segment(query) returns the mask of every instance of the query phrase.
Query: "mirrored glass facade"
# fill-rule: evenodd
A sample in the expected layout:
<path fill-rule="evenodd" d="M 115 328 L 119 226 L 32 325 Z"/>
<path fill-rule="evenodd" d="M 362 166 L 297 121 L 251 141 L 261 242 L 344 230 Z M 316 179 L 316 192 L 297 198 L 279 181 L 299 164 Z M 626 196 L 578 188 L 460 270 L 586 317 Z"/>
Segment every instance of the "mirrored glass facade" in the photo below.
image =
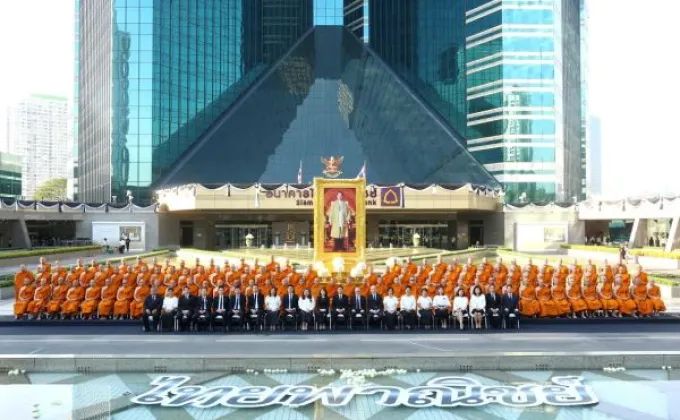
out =
<path fill-rule="evenodd" d="M 583 120 L 581 94 L 581 38 L 579 1 L 567 0 L 538 0 L 529 2 L 525 0 L 468 0 L 465 18 L 466 37 L 467 113 L 467 136 L 469 149 L 506 187 L 506 201 L 524 201 L 568 200 L 582 195 L 582 124 Z"/>
<path fill-rule="evenodd" d="M 497 187 L 497 182 L 466 150 L 464 140 L 376 55 L 343 26 L 317 26 L 259 82 L 231 108 L 191 152 L 177 163 L 174 170 L 163 182 L 164 186 L 179 185 L 194 182 L 222 185 L 227 179 L 232 182 L 295 183 L 300 163 L 303 167 L 303 181 L 308 182 L 322 171 L 321 158 L 329 156 L 344 156 L 342 171 L 350 178 L 355 176 L 366 161 L 371 183 L 469 183 Z"/>
<path fill-rule="evenodd" d="M 22 196 L 22 160 L 21 156 L 0 152 L 0 197 L 14 198 Z"/>

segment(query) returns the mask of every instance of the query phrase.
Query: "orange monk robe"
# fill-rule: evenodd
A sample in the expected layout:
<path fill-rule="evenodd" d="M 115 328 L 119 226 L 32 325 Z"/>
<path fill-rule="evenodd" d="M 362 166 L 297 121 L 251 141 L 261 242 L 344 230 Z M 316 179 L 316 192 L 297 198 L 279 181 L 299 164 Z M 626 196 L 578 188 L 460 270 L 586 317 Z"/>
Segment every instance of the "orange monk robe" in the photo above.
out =
<path fill-rule="evenodd" d="M 129 313 L 131 318 L 139 318 L 142 316 L 144 307 L 144 301 L 150 293 L 150 289 L 145 285 L 137 286 L 133 294 L 133 299 L 129 305 Z"/>
<path fill-rule="evenodd" d="M 277 288 L 277 294 L 282 300 L 284 296 L 288 294 L 288 286 L 286 285 L 281 285 L 281 286 Z"/>
<path fill-rule="evenodd" d="M 569 314 L 571 311 L 571 305 L 567 299 L 564 285 L 560 284 L 553 286 L 552 297 L 556 305 L 557 309 L 558 316 L 563 316 Z"/>
<path fill-rule="evenodd" d="M 599 296 L 605 310 L 610 311 L 615 311 L 619 309 L 619 305 L 618 301 L 614 298 L 614 294 L 611 281 L 605 281 L 600 287 Z"/>
<path fill-rule="evenodd" d="M 610 265 L 606 265 L 605 268 L 605 276 L 608 281 L 613 281 L 614 277 L 614 272 L 611 266 Z"/>
<path fill-rule="evenodd" d="M 47 312 L 51 314 L 56 314 L 60 313 L 62 305 L 65 301 L 67 292 L 69 287 L 65 284 L 61 284 L 54 287 L 52 291 L 52 295 L 51 299 L 48 303 L 47 308 Z"/>
<path fill-rule="evenodd" d="M 120 287 L 124 276 L 124 273 L 119 272 L 111 276 L 111 286 L 116 290 Z"/>
<path fill-rule="evenodd" d="M 31 284 L 29 284 L 20 288 L 15 300 L 14 307 L 14 315 L 18 317 L 22 317 L 27 314 L 29 304 L 33 299 L 35 292 L 35 287 Z"/>
<path fill-rule="evenodd" d="M 489 263 L 485 263 L 487 264 L 480 264 L 477 268 L 476 272 L 478 272 L 488 277 L 494 270 L 493 269 L 493 265 Z"/>
<path fill-rule="evenodd" d="M 648 282 L 648 277 L 646 272 L 642 271 L 641 271 L 638 276 L 640 280 L 641 285 L 646 286 L 647 286 Z"/>
<path fill-rule="evenodd" d="M 504 284 L 506 283 L 508 278 L 508 274 L 507 271 L 503 272 L 502 269 L 500 272 L 493 274 L 495 275 L 496 283 L 497 284 Z"/>
<path fill-rule="evenodd" d="M 570 305 L 571 303 L 572 312 L 576 313 L 584 311 L 588 309 L 587 305 L 581 295 L 581 291 L 580 287 L 578 283 L 574 283 L 571 287 L 568 288 L 567 295 L 569 299 Z"/>
<path fill-rule="evenodd" d="M 112 314 L 116 298 L 117 288 L 115 288 L 111 285 L 102 287 L 101 296 L 101 300 L 98 305 L 98 312 L 100 317 L 107 317 Z"/>
<path fill-rule="evenodd" d="M 536 297 L 538 302 L 540 306 L 539 315 L 541 317 L 556 317 L 559 313 L 558 308 L 556 304 L 552 299 L 552 292 L 550 287 L 540 287 L 536 289 Z"/>
<path fill-rule="evenodd" d="M 417 265 L 411 262 L 409 263 L 407 263 L 404 269 L 404 272 L 407 277 L 410 277 L 414 275 L 417 271 Z"/>
<path fill-rule="evenodd" d="M 134 286 L 127 285 L 125 286 L 120 286 L 116 293 L 116 300 L 113 307 L 113 316 L 117 317 L 120 316 L 127 316 L 129 313 L 130 304 L 133 298 L 134 292 Z"/>
<path fill-rule="evenodd" d="M 419 287 L 425 284 L 426 281 L 429 275 L 429 272 L 425 270 L 422 270 L 420 274 L 416 277 L 416 283 Z"/>
<path fill-rule="evenodd" d="M 73 286 L 68 289 L 65 302 L 64 301 L 61 308 L 62 312 L 62 315 L 68 316 L 72 316 L 77 314 L 79 309 L 83 294 L 83 288 L 79 286 Z"/>
<path fill-rule="evenodd" d="M 366 278 L 366 282 L 370 285 L 375 285 L 378 283 L 379 275 L 376 273 L 370 273 Z"/>
<path fill-rule="evenodd" d="M 629 287 L 618 286 L 615 292 L 615 296 L 619 304 L 619 309 L 621 314 L 626 315 L 633 315 L 637 307 L 635 301 L 631 299 Z"/>
<path fill-rule="evenodd" d="M 404 292 L 405 289 L 404 288 L 401 284 L 394 284 L 390 287 L 392 287 L 394 296 L 398 298 L 400 298 Z"/>
<path fill-rule="evenodd" d="M 517 266 L 514 270 L 509 270 L 508 274 L 509 278 L 512 282 L 512 284 L 516 284 L 520 282 L 522 274 L 522 273 L 521 269 Z"/>
<path fill-rule="evenodd" d="M 444 287 L 444 295 L 449 297 L 453 296 L 454 291 L 455 287 L 455 284 L 456 283 L 447 281 L 446 285 Z"/>
<path fill-rule="evenodd" d="M 333 297 L 337 296 L 337 291 L 338 285 L 335 283 L 329 283 L 325 285 L 327 292 L 327 293 L 329 297 Z"/>
<path fill-rule="evenodd" d="M 431 284 L 426 286 L 427 290 L 427 295 L 432 298 L 436 293 L 437 286 L 433 285 L 435 284 Z"/>
<path fill-rule="evenodd" d="M 86 289 L 85 296 L 84 300 L 81 305 L 81 314 L 88 317 L 93 315 L 98 306 L 101 296 L 102 288 L 95 285 L 90 287 Z"/>
<path fill-rule="evenodd" d="M 185 286 L 189 288 L 189 292 L 191 296 L 198 297 L 199 290 L 199 286 L 194 283 L 192 283 L 188 285 L 187 286 Z"/>
<path fill-rule="evenodd" d="M 620 274 L 621 278 L 622 286 L 628 288 L 630 287 L 631 279 L 630 274 L 626 273 L 622 273 L 624 274 Z"/>
<path fill-rule="evenodd" d="M 32 272 L 28 270 L 22 271 L 17 272 L 14 279 L 15 289 L 15 296 L 18 296 L 21 288 L 24 287 L 24 282 L 27 278 L 30 284 L 34 283 L 35 278 Z"/>
<path fill-rule="evenodd" d="M 536 295 L 535 288 L 530 285 L 526 285 L 520 292 L 520 298 L 519 307 L 521 314 L 528 317 L 532 317 L 536 315 L 540 312 L 540 303 L 536 299 Z"/>
<path fill-rule="evenodd" d="M 294 288 L 294 293 L 298 296 L 302 296 L 305 289 L 306 288 L 303 282 L 298 282 L 300 283 L 295 283 Z"/>
<path fill-rule="evenodd" d="M 27 309 L 30 314 L 37 316 L 42 312 L 46 310 L 47 305 L 51 296 L 52 290 L 52 286 L 48 284 L 44 286 L 40 286 L 35 289 L 33 300 L 29 304 Z"/>
<path fill-rule="evenodd" d="M 651 315 L 654 311 L 654 305 L 652 301 L 648 297 L 648 291 L 646 286 L 641 283 L 633 287 L 633 300 L 636 304 L 639 315 L 643 316 L 647 316 Z"/>
<path fill-rule="evenodd" d="M 81 273 L 75 272 L 70 272 L 66 277 L 66 283 L 69 285 L 71 285 L 78 281 Z"/>
<path fill-rule="evenodd" d="M 362 296 L 367 297 L 370 292 L 370 285 L 367 283 L 362 283 L 360 286 L 360 292 Z"/>
<path fill-rule="evenodd" d="M 311 270 L 311 271 L 305 274 L 304 273 L 303 280 L 306 287 L 310 287 L 313 285 L 314 279 L 318 277 L 318 275 L 315 270 Z"/>
<path fill-rule="evenodd" d="M 597 289 L 597 285 L 591 283 L 591 285 L 584 288 L 583 293 L 584 299 L 587 307 L 589 311 L 599 311 L 603 309 L 604 305 L 598 297 Z"/>
<path fill-rule="evenodd" d="M 660 289 L 658 285 L 654 284 L 654 285 L 649 287 L 648 291 L 648 295 L 654 307 L 654 310 L 658 312 L 665 312 L 666 310 L 665 304 L 661 297 L 661 293 Z"/>
<path fill-rule="evenodd" d="M 320 292 L 323 287 L 323 285 L 319 283 L 315 284 L 312 284 L 312 285 L 310 289 L 311 295 L 316 299 L 320 294 Z"/>
<path fill-rule="evenodd" d="M 271 284 L 265 284 L 267 283 L 260 285 L 258 285 L 260 292 L 263 296 L 269 296 L 269 293 L 272 288 Z"/>

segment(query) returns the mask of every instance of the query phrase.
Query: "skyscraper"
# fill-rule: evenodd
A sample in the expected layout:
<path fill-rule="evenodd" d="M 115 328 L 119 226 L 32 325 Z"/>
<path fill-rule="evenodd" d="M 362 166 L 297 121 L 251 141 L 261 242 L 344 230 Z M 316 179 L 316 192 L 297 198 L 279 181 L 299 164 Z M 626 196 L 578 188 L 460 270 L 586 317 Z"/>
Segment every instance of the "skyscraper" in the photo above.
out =
<path fill-rule="evenodd" d="M 583 168 L 584 115 L 582 115 L 581 36 L 580 3 L 573 0 L 539 0 L 528 2 L 520 0 L 467 0 L 465 13 L 467 96 L 467 134 L 469 150 L 503 183 L 506 190 L 506 200 L 512 202 L 525 195 L 529 201 L 570 200 L 583 194 Z"/>
<path fill-rule="evenodd" d="M 1 151 L 19 156 L 22 161 L 22 196 L 32 199 L 37 188 L 47 181 L 57 178 L 69 178 L 68 166 L 70 137 L 69 126 L 69 106 L 67 98 L 48 95 L 32 95 L 27 98 L 18 102 L 10 107 L 8 115 L 8 139 L 7 150 Z"/>
<path fill-rule="evenodd" d="M 80 199 L 91 201 L 121 199 L 129 189 L 137 199 L 150 200 L 153 188 L 183 183 L 284 182 L 297 174 L 301 160 L 305 168 L 317 167 L 322 156 L 343 155 L 346 172 L 358 171 L 368 161 L 370 182 L 446 183 L 499 185 L 492 172 L 506 185 L 511 202 L 523 192 L 537 200 L 569 197 L 580 189 L 580 93 L 571 89 L 574 79 L 580 84 L 578 57 L 578 6 L 573 29 L 570 1 L 537 1 L 528 6 L 516 0 L 273 0 L 175 1 L 141 0 L 131 3 L 96 0 L 80 4 L 79 103 L 79 146 Z"/>

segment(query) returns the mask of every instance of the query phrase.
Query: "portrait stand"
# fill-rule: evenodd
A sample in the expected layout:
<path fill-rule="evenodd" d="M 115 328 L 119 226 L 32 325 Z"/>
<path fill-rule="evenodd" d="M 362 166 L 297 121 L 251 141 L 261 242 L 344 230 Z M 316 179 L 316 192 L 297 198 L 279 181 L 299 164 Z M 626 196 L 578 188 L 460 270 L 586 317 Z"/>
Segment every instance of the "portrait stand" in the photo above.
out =
<path fill-rule="evenodd" d="M 322 265 L 335 278 L 337 274 L 335 265 L 340 257 L 344 262 L 343 278 L 347 277 L 352 269 L 365 262 L 366 220 L 366 183 L 364 178 L 352 179 L 334 179 L 314 178 L 314 256 L 315 266 Z M 339 226 L 339 221 L 345 220 L 345 210 L 349 210 L 349 219 L 345 226 Z M 333 204 L 336 200 L 347 204 Z"/>

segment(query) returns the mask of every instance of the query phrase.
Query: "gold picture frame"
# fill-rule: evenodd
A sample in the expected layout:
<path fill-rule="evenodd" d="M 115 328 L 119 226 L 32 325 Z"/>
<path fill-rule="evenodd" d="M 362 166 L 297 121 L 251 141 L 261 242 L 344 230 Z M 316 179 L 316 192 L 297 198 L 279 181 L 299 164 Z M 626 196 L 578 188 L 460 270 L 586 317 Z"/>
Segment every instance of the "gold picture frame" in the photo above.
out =
<path fill-rule="evenodd" d="M 338 257 L 343 258 L 345 270 L 348 272 L 360 262 L 365 262 L 366 222 L 366 182 L 364 178 L 352 179 L 336 179 L 314 178 L 314 261 L 322 263 L 329 271 L 333 271 L 333 260 Z M 353 252 L 331 252 L 326 250 L 326 217 L 325 213 L 326 193 L 327 189 L 354 189 L 355 193 L 355 239 Z"/>

